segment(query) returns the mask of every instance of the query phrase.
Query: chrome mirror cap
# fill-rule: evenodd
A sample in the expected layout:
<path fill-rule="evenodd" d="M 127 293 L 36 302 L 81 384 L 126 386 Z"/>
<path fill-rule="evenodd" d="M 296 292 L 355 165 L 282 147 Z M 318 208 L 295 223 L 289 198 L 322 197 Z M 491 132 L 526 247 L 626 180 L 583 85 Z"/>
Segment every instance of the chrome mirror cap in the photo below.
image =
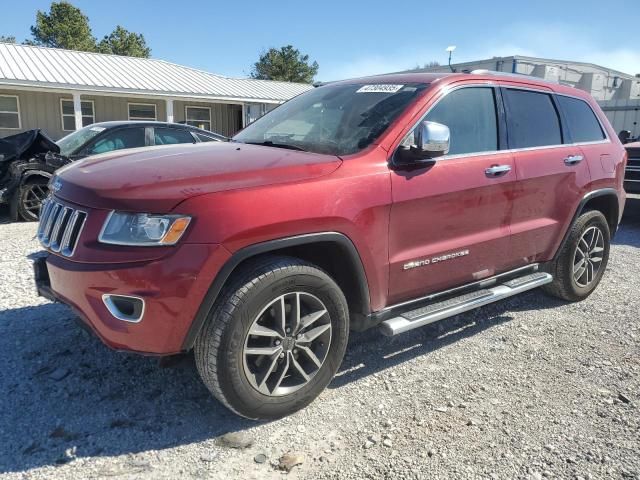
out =
<path fill-rule="evenodd" d="M 417 147 L 423 152 L 432 157 L 445 155 L 449 152 L 450 146 L 450 131 L 447 126 L 436 122 L 423 121 L 416 130 L 416 136 L 415 138 Z"/>

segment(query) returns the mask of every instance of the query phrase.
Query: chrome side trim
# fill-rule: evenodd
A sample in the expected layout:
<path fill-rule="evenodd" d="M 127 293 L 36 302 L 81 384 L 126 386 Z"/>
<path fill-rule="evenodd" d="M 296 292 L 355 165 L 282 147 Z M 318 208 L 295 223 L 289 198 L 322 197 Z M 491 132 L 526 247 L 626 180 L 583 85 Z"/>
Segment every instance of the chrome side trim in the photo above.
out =
<path fill-rule="evenodd" d="M 139 323 L 143 319 L 145 311 L 146 305 L 145 300 L 141 297 L 129 295 L 113 294 L 102 294 L 102 300 L 107 309 L 112 316 L 119 320 L 131 323 Z M 130 316 L 126 315 L 120 311 L 113 301 L 111 297 L 116 297 L 133 299 L 138 300 L 142 302 L 142 308 L 139 317 Z"/>
<path fill-rule="evenodd" d="M 466 289 L 482 288 L 493 284 L 504 278 L 526 272 L 533 273 L 537 272 L 539 268 L 539 263 L 534 263 L 480 280 L 457 287 L 427 295 L 422 297 L 395 304 L 388 306 L 374 313 L 377 315 L 381 315 L 392 310 L 401 309 L 408 306 L 437 299 L 443 297 L 451 295 Z"/>
<path fill-rule="evenodd" d="M 487 290 L 486 293 L 470 300 L 462 300 L 458 303 L 454 303 L 418 318 L 411 320 L 401 316 L 392 318 L 381 323 L 381 330 L 384 335 L 391 336 L 406 332 L 440 320 L 454 316 L 468 311 L 515 295 L 551 282 L 553 279 L 551 275 L 547 273 L 537 273 L 530 279 L 524 279 L 518 283 L 518 278 L 513 281 L 501 284 Z"/>

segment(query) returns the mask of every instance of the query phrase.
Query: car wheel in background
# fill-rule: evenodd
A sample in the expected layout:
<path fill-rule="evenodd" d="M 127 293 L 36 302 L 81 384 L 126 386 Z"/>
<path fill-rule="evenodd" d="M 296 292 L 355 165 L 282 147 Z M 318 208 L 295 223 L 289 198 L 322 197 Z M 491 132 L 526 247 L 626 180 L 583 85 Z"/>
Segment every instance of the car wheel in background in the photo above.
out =
<path fill-rule="evenodd" d="M 49 194 L 48 183 L 48 179 L 41 177 L 36 177 L 28 180 L 19 187 L 15 193 L 12 208 L 16 211 L 19 218 L 26 221 L 36 221 L 38 220 L 42 203 Z"/>

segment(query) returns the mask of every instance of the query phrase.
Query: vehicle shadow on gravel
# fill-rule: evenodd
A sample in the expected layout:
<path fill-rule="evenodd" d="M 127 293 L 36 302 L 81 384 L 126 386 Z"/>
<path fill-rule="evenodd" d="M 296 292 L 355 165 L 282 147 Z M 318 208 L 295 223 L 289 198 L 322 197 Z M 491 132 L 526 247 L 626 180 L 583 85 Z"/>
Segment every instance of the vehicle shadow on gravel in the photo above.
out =
<path fill-rule="evenodd" d="M 76 457 L 121 455 L 168 448 L 212 439 L 228 432 L 243 430 L 256 424 L 230 413 L 212 397 L 199 378 L 191 357 L 187 357 L 172 368 L 160 368 L 157 359 L 113 352 L 78 325 L 72 312 L 60 303 L 0 311 L 0 360 L 3 364 L 0 374 L 0 449 L 0 473 L 23 471 L 38 467 L 63 463 L 70 459 L 64 452 L 74 448 Z"/>
<path fill-rule="evenodd" d="M 328 388 L 339 388 L 349 383 L 398 365 L 419 356 L 427 355 L 437 350 L 512 320 L 509 312 L 527 311 L 533 309 L 539 310 L 558 307 L 567 304 L 561 300 L 550 297 L 538 291 L 527 293 L 417 329 L 408 334 L 385 338 L 376 328 L 362 333 L 352 332 L 346 357 L 336 377 Z"/>

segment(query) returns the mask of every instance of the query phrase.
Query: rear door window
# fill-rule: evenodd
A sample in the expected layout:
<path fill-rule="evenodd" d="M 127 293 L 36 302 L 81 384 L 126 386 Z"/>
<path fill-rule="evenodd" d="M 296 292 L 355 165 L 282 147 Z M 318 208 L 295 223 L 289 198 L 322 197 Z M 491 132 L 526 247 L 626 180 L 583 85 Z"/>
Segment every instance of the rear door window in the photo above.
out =
<path fill-rule="evenodd" d="M 134 127 L 132 128 L 124 128 L 115 130 L 107 133 L 95 142 L 89 149 L 89 154 L 96 154 L 103 153 L 115 150 L 142 147 L 146 146 L 145 137 L 145 131 L 144 127 Z"/>
<path fill-rule="evenodd" d="M 509 148 L 525 148 L 558 145 L 562 144 L 561 128 L 558 114 L 550 94 L 509 88 L 503 90 L 507 109 Z"/>
<path fill-rule="evenodd" d="M 570 141 L 577 143 L 599 141 L 606 138 L 601 126 L 595 114 L 591 108 L 585 101 L 575 98 L 559 95 L 556 97 L 566 119 L 571 137 Z"/>
<path fill-rule="evenodd" d="M 450 128 L 450 146 L 449 155 L 494 151 L 498 150 L 498 132 L 496 106 L 493 87 L 466 87 L 451 92 L 438 102 L 426 116 L 424 120 L 440 123 Z"/>
<path fill-rule="evenodd" d="M 174 144 L 195 143 L 195 140 L 189 131 L 181 129 L 167 128 L 156 128 L 154 130 L 155 145 L 167 145 Z"/>

